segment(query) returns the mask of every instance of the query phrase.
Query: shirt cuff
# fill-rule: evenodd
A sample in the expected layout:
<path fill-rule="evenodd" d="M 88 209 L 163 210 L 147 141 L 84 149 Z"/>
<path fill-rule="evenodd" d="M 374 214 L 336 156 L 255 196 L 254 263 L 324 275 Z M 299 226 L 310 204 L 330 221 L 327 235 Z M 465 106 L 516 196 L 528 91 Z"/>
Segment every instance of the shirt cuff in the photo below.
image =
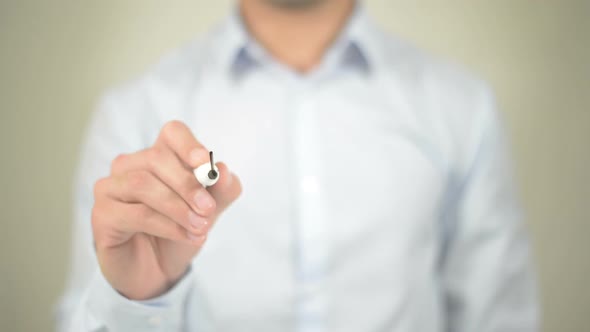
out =
<path fill-rule="evenodd" d="M 183 316 L 185 304 L 193 283 L 193 278 L 190 266 L 188 271 L 176 285 L 166 293 L 156 298 L 145 301 L 136 301 L 130 300 L 120 294 L 109 284 L 100 271 L 98 271 L 91 285 L 87 300 L 90 318 L 95 324 L 110 331 L 180 331 L 183 324 Z"/>

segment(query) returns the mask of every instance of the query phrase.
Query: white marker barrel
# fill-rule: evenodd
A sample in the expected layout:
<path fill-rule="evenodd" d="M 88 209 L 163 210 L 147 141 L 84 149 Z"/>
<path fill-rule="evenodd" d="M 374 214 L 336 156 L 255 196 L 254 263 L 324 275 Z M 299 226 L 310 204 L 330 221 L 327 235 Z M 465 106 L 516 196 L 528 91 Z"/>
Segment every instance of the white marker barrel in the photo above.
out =
<path fill-rule="evenodd" d="M 194 174 L 197 179 L 204 187 L 212 186 L 219 180 L 220 176 L 218 167 L 214 164 L 214 170 L 215 170 L 213 178 L 210 177 L 211 165 L 210 163 L 205 163 L 194 170 Z"/>

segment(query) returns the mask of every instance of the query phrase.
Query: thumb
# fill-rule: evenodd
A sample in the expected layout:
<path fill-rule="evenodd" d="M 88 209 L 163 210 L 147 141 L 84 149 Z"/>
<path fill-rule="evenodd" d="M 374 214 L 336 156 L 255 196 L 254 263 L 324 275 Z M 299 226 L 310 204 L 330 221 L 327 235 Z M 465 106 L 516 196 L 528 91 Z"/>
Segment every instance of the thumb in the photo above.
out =
<path fill-rule="evenodd" d="M 218 214 L 224 210 L 239 197 L 242 191 L 241 182 L 237 176 L 229 171 L 228 167 L 222 162 L 220 162 L 215 165 L 218 167 L 220 175 L 218 182 L 214 185 L 208 188 L 208 190 L 215 200 L 217 208 Z"/>

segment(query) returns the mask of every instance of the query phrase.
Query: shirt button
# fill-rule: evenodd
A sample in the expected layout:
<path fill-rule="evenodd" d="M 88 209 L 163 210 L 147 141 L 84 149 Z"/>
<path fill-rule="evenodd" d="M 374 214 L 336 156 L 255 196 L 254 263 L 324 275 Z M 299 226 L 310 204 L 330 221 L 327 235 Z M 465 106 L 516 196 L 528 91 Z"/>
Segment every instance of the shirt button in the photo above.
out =
<path fill-rule="evenodd" d="M 316 177 L 312 176 L 305 176 L 303 179 L 302 184 L 301 184 L 303 192 L 307 194 L 316 194 L 319 190 L 319 185 L 317 180 Z"/>
<path fill-rule="evenodd" d="M 148 322 L 151 326 L 160 326 L 162 322 L 162 317 L 158 315 L 154 315 L 154 316 L 149 317 Z"/>

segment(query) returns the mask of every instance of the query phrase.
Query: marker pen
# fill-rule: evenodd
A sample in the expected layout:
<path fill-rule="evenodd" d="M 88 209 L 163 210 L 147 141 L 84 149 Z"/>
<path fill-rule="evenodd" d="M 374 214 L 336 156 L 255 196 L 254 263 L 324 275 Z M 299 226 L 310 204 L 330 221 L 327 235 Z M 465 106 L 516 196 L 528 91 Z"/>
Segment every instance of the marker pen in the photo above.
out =
<path fill-rule="evenodd" d="M 213 186 L 219 179 L 220 175 L 218 167 L 214 163 L 213 155 L 213 151 L 209 152 L 210 161 L 200 166 L 194 170 L 194 174 L 196 178 L 204 187 Z"/>

